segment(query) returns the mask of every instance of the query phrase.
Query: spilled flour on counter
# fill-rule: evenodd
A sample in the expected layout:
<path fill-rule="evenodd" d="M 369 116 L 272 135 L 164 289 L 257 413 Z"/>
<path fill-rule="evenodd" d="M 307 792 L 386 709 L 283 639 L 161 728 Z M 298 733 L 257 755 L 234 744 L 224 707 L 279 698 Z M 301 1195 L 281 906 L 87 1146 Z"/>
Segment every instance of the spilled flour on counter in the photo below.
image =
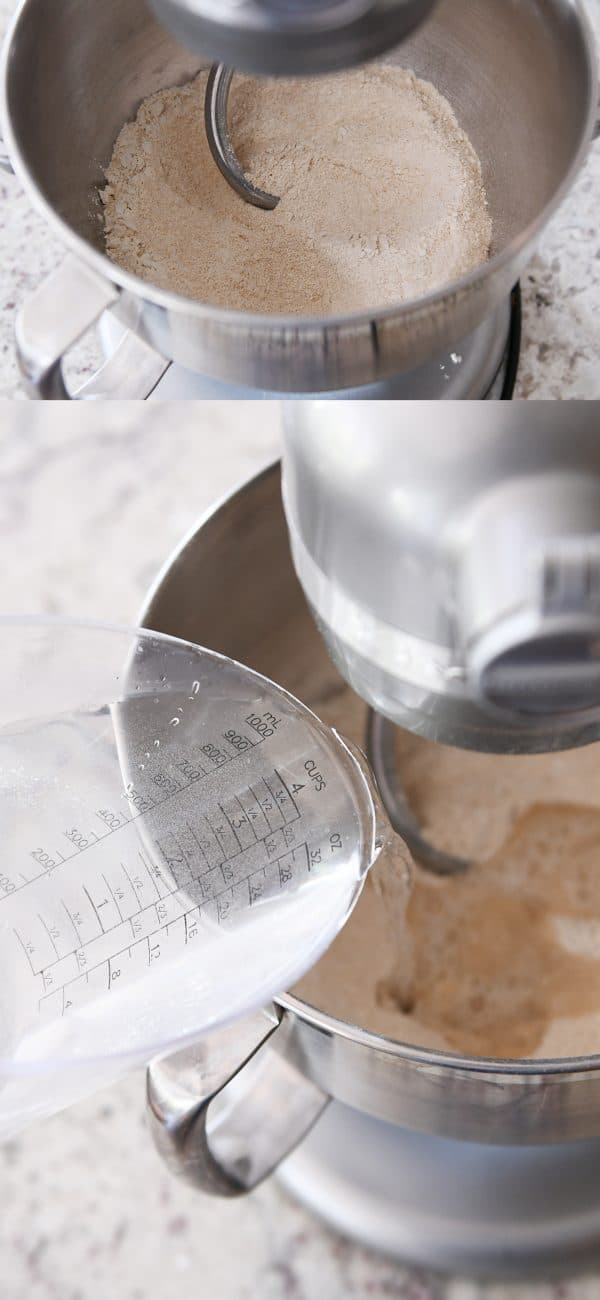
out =
<path fill-rule="evenodd" d="M 230 188 L 212 159 L 204 131 L 203 107 L 207 73 L 201 73 L 191 84 L 157 92 L 143 102 L 134 121 L 124 126 L 116 142 L 103 195 L 107 254 L 120 266 L 159 287 L 211 304 L 266 313 L 322 314 L 380 307 L 421 296 L 450 282 L 488 260 L 492 230 L 479 158 L 449 105 L 433 86 L 400 67 L 377 64 L 344 74 L 301 81 L 234 79 L 230 101 L 230 132 L 243 168 L 255 183 L 282 197 L 277 209 L 269 213 L 248 205 Z"/>

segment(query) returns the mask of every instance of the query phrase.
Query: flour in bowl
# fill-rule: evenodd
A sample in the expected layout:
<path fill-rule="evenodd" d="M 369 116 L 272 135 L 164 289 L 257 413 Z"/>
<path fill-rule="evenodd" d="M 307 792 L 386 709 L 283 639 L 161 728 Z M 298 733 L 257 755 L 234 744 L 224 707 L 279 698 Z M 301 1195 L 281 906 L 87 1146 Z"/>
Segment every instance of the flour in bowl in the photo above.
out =
<path fill-rule="evenodd" d="M 347 1022 L 413 1045 L 488 1057 L 513 1058 L 561 1058 L 600 1052 L 600 745 L 534 756 L 491 755 L 453 749 L 398 730 L 396 738 L 397 765 L 403 787 L 428 841 L 473 863 L 463 875 L 440 878 L 416 866 L 411 897 L 395 903 L 385 876 L 395 871 L 394 861 L 384 855 L 368 877 L 357 907 L 331 947 L 293 991 L 306 1002 Z M 347 737 L 364 744 L 367 707 L 347 688 L 334 691 L 331 670 L 325 669 L 322 691 L 309 681 L 303 695 L 325 720 Z"/>
<path fill-rule="evenodd" d="M 396 66 L 373 64 L 352 72 L 307 80 L 256 80 L 240 76 L 233 80 L 229 114 L 231 135 L 243 168 L 255 183 L 282 197 L 274 212 L 247 205 L 228 185 L 213 161 L 204 130 L 203 107 L 207 73 L 185 86 L 158 91 L 143 102 L 134 121 L 125 125 L 116 141 L 103 192 L 106 252 L 120 266 L 154 285 L 209 304 L 264 313 L 329 314 L 386 306 L 413 299 L 440 288 L 487 261 L 492 229 L 479 158 L 448 103 L 431 84 Z"/>

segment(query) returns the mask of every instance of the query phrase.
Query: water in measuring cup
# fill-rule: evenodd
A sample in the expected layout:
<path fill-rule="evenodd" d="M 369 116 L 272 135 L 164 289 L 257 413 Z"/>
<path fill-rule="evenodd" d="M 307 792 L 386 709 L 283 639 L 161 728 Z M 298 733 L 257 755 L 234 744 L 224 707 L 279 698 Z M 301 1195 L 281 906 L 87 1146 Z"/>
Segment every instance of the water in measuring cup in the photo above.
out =
<path fill-rule="evenodd" d="M 89 665 L 70 684 L 60 679 L 56 712 L 36 712 L 50 692 L 34 693 L 35 716 L 20 717 L 17 705 L 0 733 L 0 796 L 2 811 L 2 856 L 0 868 L 0 1081 L 0 1135 L 27 1116 L 53 1109 L 132 1064 L 246 1013 L 289 986 L 323 951 L 347 915 L 373 853 L 372 804 L 359 769 L 344 745 L 306 710 L 272 684 L 219 656 L 148 634 L 104 632 L 111 651 L 89 691 Z M 91 629 L 60 630 L 66 670 L 83 651 Z M 56 676 L 59 660 L 55 655 L 50 676 Z"/>

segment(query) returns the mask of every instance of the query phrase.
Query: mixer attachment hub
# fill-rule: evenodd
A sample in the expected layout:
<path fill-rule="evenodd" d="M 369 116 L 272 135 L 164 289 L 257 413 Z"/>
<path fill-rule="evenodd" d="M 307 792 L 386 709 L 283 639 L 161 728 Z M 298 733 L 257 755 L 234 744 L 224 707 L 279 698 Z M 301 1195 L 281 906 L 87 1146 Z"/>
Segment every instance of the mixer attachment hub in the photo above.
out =
<path fill-rule="evenodd" d="M 150 0 L 156 15 L 181 43 L 228 66 L 259 75 L 292 76 L 321 74 L 360 64 L 384 54 L 411 34 L 428 16 L 437 0 L 318 0 L 212 0 Z"/>

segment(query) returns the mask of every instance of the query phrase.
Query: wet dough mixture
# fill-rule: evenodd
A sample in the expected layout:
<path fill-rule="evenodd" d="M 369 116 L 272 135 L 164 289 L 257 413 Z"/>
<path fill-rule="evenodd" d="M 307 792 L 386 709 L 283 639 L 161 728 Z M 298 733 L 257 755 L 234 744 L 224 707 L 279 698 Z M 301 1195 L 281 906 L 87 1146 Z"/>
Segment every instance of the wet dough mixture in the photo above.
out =
<path fill-rule="evenodd" d="M 266 212 L 246 204 L 227 184 L 212 159 L 204 132 L 203 105 L 207 73 L 182 87 L 159 91 L 143 102 L 134 121 L 124 126 L 116 142 L 103 194 L 107 254 L 122 267 L 159 287 L 208 303 L 260 312 L 320 314 L 356 310 L 410 300 L 442 286 L 488 260 L 492 230 L 479 159 L 448 102 L 429 84 L 397 66 L 370 65 L 357 71 L 305 81 L 234 79 L 230 102 L 230 131 L 242 165 L 255 183 L 282 197 L 276 211 Z"/>
<path fill-rule="evenodd" d="M 511 1057 L 558 1057 L 600 1052 L 600 746 L 536 757 L 497 757 L 453 750 L 398 732 L 398 765 L 409 799 L 433 843 L 474 861 L 466 875 L 441 880 L 417 867 L 405 925 L 390 926 L 390 912 L 378 896 L 375 874 L 386 866 L 376 866 L 350 922 L 318 965 L 303 980 L 297 989 L 306 1000 L 339 1017 L 401 1041 L 482 1056 Z M 330 721 L 359 738 L 365 709 L 347 690 L 322 709 Z"/>

